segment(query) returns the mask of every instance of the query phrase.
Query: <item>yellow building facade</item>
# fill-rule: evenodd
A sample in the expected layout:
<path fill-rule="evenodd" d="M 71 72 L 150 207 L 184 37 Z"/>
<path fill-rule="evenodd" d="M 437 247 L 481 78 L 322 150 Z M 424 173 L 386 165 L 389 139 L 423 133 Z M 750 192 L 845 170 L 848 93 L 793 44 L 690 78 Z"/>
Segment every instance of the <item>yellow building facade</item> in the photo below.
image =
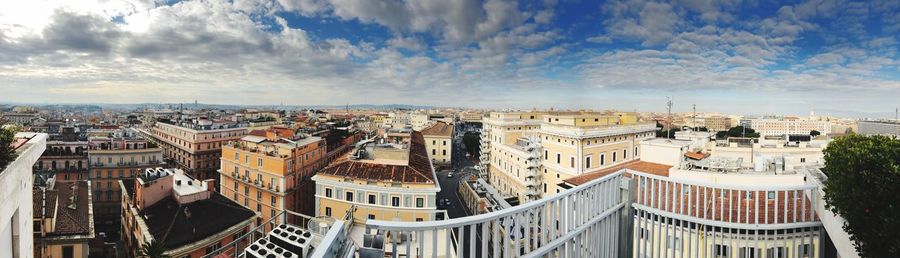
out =
<path fill-rule="evenodd" d="M 453 130 L 453 126 L 444 122 L 436 122 L 421 131 L 423 136 L 428 154 L 432 162 L 437 165 L 447 165 L 451 162 L 453 150 L 452 148 L 453 144 L 452 140 Z"/>
<path fill-rule="evenodd" d="M 294 136 L 290 130 L 279 128 L 272 129 L 253 131 L 242 139 L 225 145 L 222 150 L 220 177 L 220 191 L 222 195 L 247 208 L 260 213 L 258 223 L 269 221 L 282 211 L 287 210 L 304 213 L 302 206 L 312 207 L 312 195 L 304 197 L 303 187 L 313 188 L 312 182 L 307 180 L 322 166 L 322 161 L 326 153 L 326 144 L 321 137 L 304 137 Z"/>
<path fill-rule="evenodd" d="M 313 179 L 316 183 L 316 215 L 345 219 L 352 212 L 353 222 L 364 223 L 367 219 L 410 221 L 428 221 L 436 219 L 436 195 L 440 190 L 432 164 L 427 154 L 422 133 L 412 131 L 409 144 L 381 143 L 374 141 L 363 142 L 350 154 L 319 172 Z"/>
<path fill-rule="evenodd" d="M 596 171 L 629 161 L 639 159 L 639 141 L 654 137 L 655 124 L 638 122 L 636 114 L 631 113 L 557 112 L 493 112 L 484 119 L 482 135 L 481 154 L 482 168 L 486 172 L 489 182 L 502 193 L 511 196 L 517 196 L 523 202 L 553 195 L 561 191 L 560 184 L 568 178 Z"/>

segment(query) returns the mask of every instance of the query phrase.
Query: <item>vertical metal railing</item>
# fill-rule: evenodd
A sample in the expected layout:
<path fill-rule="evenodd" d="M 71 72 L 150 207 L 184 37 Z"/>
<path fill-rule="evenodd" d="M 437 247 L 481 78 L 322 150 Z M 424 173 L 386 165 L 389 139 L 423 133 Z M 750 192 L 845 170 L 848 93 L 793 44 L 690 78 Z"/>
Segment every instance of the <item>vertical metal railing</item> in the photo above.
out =
<path fill-rule="evenodd" d="M 553 196 L 510 208 L 490 213 L 441 221 L 417 222 L 379 221 L 369 220 L 366 225 L 367 233 L 385 236 L 385 255 L 392 257 L 589 257 L 619 257 L 619 239 L 616 235 L 619 229 L 627 200 L 622 198 L 621 182 L 624 172 L 617 172 Z"/>
<path fill-rule="evenodd" d="M 635 221 L 633 238 L 634 244 L 633 257 L 821 257 L 820 245 L 821 223 L 815 213 L 817 186 L 811 184 L 797 185 L 729 185 L 676 179 L 637 172 L 629 171 L 632 175 L 634 191 L 633 214 Z"/>

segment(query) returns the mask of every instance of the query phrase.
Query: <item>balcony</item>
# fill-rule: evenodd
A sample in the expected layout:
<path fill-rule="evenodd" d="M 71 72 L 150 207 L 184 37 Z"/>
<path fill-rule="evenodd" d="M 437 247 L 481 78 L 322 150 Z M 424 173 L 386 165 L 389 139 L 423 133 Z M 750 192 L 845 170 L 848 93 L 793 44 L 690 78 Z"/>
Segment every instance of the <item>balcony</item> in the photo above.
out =
<path fill-rule="evenodd" d="M 364 236 L 360 242 L 352 242 L 350 237 L 335 237 L 333 241 L 323 241 L 317 248 L 342 251 L 314 257 L 644 257 L 718 257 L 742 257 L 749 254 L 755 257 L 787 257 L 789 253 L 798 254 L 789 257 L 824 257 L 834 254 L 825 250 L 827 237 L 818 213 L 822 206 L 819 186 L 812 183 L 755 185 L 732 185 L 709 183 L 657 176 L 623 169 L 552 196 L 484 214 L 446 220 L 419 222 L 365 220 L 353 228 L 364 227 Z M 528 196 L 538 196 L 532 191 L 527 191 Z"/>

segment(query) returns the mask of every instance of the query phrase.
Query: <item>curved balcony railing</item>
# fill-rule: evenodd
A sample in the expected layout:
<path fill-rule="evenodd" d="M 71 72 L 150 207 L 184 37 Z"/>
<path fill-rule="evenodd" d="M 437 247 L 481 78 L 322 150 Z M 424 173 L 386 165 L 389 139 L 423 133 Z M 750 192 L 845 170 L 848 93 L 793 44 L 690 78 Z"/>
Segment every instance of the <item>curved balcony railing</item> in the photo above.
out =
<path fill-rule="evenodd" d="M 539 256 L 617 257 L 624 252 L 619 250 L 620 237 L 615 237 L 613 232 L 619 232 L 626 210 L 627 198 L 623 198 L 627 190 L 620 189 L 624 171 L 620 171 L 549 197 L 510 208 L 489 213 L 441 221 L 418 222 L 382 221 L 369 220 L 366 224 L 366 234 L 384 237 L 385 244 L 382 253 L 394 257 L 533 257 Z"/>
<path fill-rule="evenodd" d="M 634 230 L 633 238 L 633 257 L 824 257 L 822 224 L 815 212 L 818 188 L 812 184 L 759 185 L 755 184 L 733 185 L 699 182 L 658 176 L 629 170 L 632 175 Z"/>

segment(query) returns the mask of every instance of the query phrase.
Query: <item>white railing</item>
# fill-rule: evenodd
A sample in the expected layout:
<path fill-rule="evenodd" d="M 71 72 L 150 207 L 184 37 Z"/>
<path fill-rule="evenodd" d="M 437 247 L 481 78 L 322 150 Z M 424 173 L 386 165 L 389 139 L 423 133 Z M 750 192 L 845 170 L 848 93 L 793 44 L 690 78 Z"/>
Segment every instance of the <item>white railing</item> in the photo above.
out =
<path fill-rule="evenodd" d="M 633 257 L 823 257 L 821 223 L 815 212 L 818 192 L 814 184 L 790 185 L 731 185 L 692 181 L 659 176 L 633 171 L 628 171 L 633 175 L 632 180 L 634 216 L 632 242 L 633 240 Z"/>
<path fill-rule="evenodd" d="M 394 257 L 534 257 L 538 256 L 619 257 L 620 251 L 618 234 L 628 199 L 623 197 L 629 185 L 622 183 L 624 172 L 620 171 L 563 192 L 557 195 L 494 212 L 442 221 L 416 222 L 384 221 L 369 220 L 366 225 L 366 233 L 385 237 L 384 254 Z"/>

